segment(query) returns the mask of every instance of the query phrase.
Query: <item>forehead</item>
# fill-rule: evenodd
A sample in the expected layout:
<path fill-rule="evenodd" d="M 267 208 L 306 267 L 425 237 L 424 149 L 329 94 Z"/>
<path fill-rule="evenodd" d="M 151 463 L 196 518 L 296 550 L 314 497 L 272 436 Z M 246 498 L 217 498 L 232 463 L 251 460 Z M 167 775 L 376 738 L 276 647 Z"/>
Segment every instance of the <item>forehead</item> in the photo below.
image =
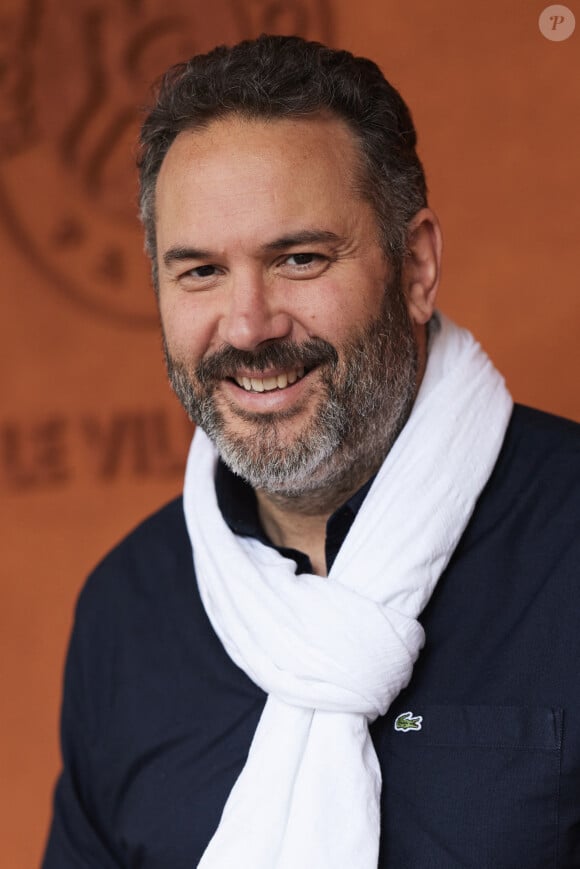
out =
<path fill-rule="evenodd" d="M 211 158 L 231 159 L 249 155 L 257 150 L 263 154 L 270 152 L 271 156 L 277 156 L 280 163 L 292 163 L 306 158 L 338 164 L 345 161 L 344 169 L 356 170 L 361 162 L 362 155 L 354 134 L 344 120 L 329 112 L 321 112 L 304 117 L 272 118 L 254 118 L 233 114 L 212 121 L 204 127 L 180 132 L 169 148 L 162 165 L 160 175 L 179 160 L 196 160 L 199 169 Z"/>
<path fill-rule="evenodd" d="M 317 115 L 312 117 L 268 120 L 230 116 L 214 121 L 201 130 L 182 131 L 171 145 L 162 164 L 156 186 L 156 213 L 159 229 L 169 220 L 174 221 L 195 202 L 200 216 L 206 221 L 214 216 L 225 219 L 246 212 L 255 219 L 254 210 L 267 212 L 270 218 L 277 215 L 286 220 L 319 219 L 323 214 L 346 213 L 355 202 L 362 203 L 357 191 L 361 160 L 360 146 L 345 122 L 335 116 Z"/>

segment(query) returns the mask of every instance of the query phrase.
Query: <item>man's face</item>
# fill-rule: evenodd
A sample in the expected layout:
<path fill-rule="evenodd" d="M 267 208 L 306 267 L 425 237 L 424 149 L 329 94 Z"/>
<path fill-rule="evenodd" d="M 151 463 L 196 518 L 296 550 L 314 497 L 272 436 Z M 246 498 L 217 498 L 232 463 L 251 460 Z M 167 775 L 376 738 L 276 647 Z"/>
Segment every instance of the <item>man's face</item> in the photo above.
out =
<path fill-rule="evenodd" d="M 168 366 L 173 386 L 190 415 L 213 439 L 225 461 L 256 488 L 293 495 L 330 485 L 348 487 L 348 477 L 371 474 L 377 468 L 408 415 L 416 389 L 416 354 L 412 328 L 397 277 L 381 250 L 373 207 L 356 193 L 357 143 L 343 121 L 329 117 L 270 121 L 242 119 L 230 116 L 201 131 L 179 133 L 163 162 L 156 188 L 157 250 L 159 262 L 159 300 Z"/>

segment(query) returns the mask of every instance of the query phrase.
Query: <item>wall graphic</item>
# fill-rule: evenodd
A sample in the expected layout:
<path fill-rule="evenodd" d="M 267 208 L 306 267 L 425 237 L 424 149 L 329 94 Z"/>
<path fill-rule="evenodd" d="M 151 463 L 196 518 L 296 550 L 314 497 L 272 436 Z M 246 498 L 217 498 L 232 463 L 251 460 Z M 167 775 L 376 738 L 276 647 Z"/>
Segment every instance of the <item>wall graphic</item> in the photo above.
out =
<path fill-rule="evenodd" d="M 172 63 L 208 49 L 221 42 L 230 43 L 263 32 L 298 33 L 329 42 L 331 35 L 330 15 L 325 0 L 213 0 L 210 15 L 204 4 L 178 0 L 30 0 L 15 4 L 11 14 L 4 14 L 3 39 L 3 62 L 6 72 L 0 92 L 1 141 L 0 146 L 0 213 L 13 240 L 52 288 L 93 314 L 106 316 L 134 329 L 154 326 L 157 320 L 152 297 L 138 291 L 146 281 L 140 230 L 135 221 L 136 191 L 134 156 L 140 106 L 146 105 L 150 83 Z M 22 186 L 42 191 L 42 198 L 22 195 Z"/>

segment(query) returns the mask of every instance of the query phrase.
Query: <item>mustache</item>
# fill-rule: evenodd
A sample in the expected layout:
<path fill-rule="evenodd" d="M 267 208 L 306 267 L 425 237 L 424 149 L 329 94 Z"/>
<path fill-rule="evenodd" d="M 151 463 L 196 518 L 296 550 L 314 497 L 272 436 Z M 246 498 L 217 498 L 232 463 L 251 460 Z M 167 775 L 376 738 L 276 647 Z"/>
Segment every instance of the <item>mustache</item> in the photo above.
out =
<path fill-rule="evenodd" d="M 293 341 L 285 340 L 273 342 L 255 351 L 246 351 L 227 345 L 200 362 L 196 369 L 196 376 L 200 383 L 206 385 L 214 381 L 234 377 L 240 369 L 249 369 L 258 372 L 271 368 L 292 369 L 300 367 L 311 368 L 326 363 L 336 366 L 338 362 L 338 352 L 329 342 L 319 338 L 313 338 L 299 344 Z"/>

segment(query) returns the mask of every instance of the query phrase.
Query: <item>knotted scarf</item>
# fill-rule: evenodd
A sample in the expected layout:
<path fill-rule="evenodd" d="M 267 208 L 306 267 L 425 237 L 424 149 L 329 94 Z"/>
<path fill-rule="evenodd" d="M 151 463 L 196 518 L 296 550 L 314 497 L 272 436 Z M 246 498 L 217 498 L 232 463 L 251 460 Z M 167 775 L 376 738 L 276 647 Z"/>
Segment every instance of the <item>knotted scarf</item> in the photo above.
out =
<path fill-rule="evenodd" d="M 381 772 L 367 725 L 385 712 L 408 683 L 425 636 L 418 619 L 462 535 L 499 453 L 513 405 L 503 380 L 471 334 L 438 314 L 439 328 L 432 331 L 426 371 L 410 417 L 383 463 L 326 578 L 309 574 L 295 575 L 296 563 L 255 539 L 237 536 L 230 530 L 219 511 L 214 484 L 217 454 L 203 431 L 196 430 L 188 460 L 184 488 L 184 507 L 201 597 L 209 619 L 230 657 L 268 696 L 245 765 L 230 794 L 218 828 L 198 866 L 209 869 L 376 869 L 379 849 Z"/>

